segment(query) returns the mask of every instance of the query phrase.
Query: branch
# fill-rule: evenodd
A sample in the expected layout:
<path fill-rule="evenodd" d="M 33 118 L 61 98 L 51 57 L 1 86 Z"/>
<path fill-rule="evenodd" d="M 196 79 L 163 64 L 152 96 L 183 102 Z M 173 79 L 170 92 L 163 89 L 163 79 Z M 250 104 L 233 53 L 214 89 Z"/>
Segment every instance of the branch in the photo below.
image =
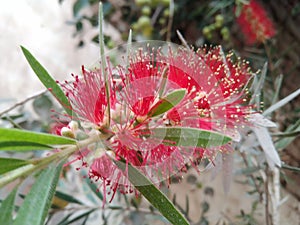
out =
<path fill-rule="evenodd" d="M 171 34 L 173 21 L 174 11 L 174 1 L 172 0 L 170 0 L 169 10 L 170 14 L 169 12 L 169 18 L 167 28 L 167 34 L 166 39 L 169 43 L 171 40 Z"/>
<path fill-rule="evenodd" d="M 265 173 L 265 213 L 266 225 L 272 225 L 270 224 L 269 211 L 269 199 L 270 195 L 269 190 L 269 170 L 268 166 L 266 166 Z"/>
<path fill-rule="evenodd" d="M 12 106 L 6 109 L 1 112 L 0 113 L 0 117 L 12 110 L 19 106 L 23 105 L 27 102 L 40 96 L 46 93 L 48 91 L 47 89 L 42 91 L 41 91 L 31 96 L 30 96 L 23 100 L 16 103 Z"/>
<path fill-rule="evenodd" d="M 272 212 L 271 211 L 272 224 L 275 225 L 279 225 L 280 223 L 280 215 L 279 211 L 280 197 L 280 175 L 279 170 L 280 169 L 276 168 L 272 171 L 272 177 L 271 175 L 272 181 L 272 183 L 270 183 L 271 193 Z"/>
<path fill-rule="evenodd" d="M 283 163 L 282 166 L 283 169 L 287 169 L 293 171 L 294 172 L 298 172 L 299 173 L 300 172 L 300 168 L 298 167 L 291 166 Z"/>

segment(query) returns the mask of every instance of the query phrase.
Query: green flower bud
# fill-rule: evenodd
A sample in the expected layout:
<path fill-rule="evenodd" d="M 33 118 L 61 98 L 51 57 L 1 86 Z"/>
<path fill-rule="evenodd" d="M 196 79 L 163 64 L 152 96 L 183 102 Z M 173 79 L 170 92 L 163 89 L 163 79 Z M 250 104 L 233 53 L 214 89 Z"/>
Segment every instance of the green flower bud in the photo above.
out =
<path fill-rule="evenodd" d="M 151 8 L 149 6 L 145 6 L 141 9 L 143 10 L 141 11 L 143 15 L 148 16 L 151 14 Z"/>
<path fill-rule="evenodd" d="M 215 21 L 216 23 L 220 23 L 222 26 L 224 22 L 224 17 L 220 14 L 219 14 L 215 16 Z"/>
<path fill-rule="evenodd" d="M 230 36 L 230 32 L 228 28 L 229 27 L 223 27 L 220 32 L 222 36 L 223 39 L 227 41 L 229 40 Z"/>
<path fill-rule="evenodd" d="M 209 27 L 207 26 L 205 26 L 202 31 L 204 36 L 205 36 L 211 33 L 211 31 Z"/>
<path fill-rule="evenodd" d="M 152 34 L 153 30 L 152 26 L 151 25 L 142 29 L 142 32 L 145 37 L 150 38 Z"/>
<path fill-rule="evenodd" d="M 211 30 L 209 31 L 214 31 L 216 28 L 215 24 L 211 24 L 207 27 Z"/>
<path fill-rule="evenodd" d="M 110 49 L 114 48 L 115 46 L 114 47 L 114 42 L 111 40 L 110 39 L 107 43 L 107 47 Z"/>
<path fill-rule="evenodd" d="M 150 26 L 151 28 L 151 21 L 149 17 L 147 16 L 141 16 L 138 20 L 137 22 L 138 26 L 138 27 L 142 29 Z"/>
<path fill-rule="evenodd" d="M 170 13 L 169 9 L 165 9 L 163 13 L 164 18 L 165 17 L 169 17 Z"/>
<path fill-rule="evenodd" d="M 73 132 L 70 128 L 66 127 L 63 127 L 61 130 L 61 135 L 65 137 L 74 138 L 75 138 L 75 136 Z"/>

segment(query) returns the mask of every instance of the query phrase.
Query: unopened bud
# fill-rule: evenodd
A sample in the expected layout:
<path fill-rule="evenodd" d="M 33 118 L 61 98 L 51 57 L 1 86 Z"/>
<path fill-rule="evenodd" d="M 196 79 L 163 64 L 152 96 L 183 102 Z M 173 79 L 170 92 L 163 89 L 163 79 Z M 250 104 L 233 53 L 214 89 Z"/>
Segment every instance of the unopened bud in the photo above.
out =
<path fill-rule="evenodd" d="M 61 135 L 67 137 L 71 138 L 75 138 L 75 136 L 73 132 L 70 128 L 66 127 L 63 127 L 61 130 Z"/>
<path fill-rule="evenodd" d="M 68 126 L 72 131 L 76 131 L 78 128 L 79 127 L 78 122 L 74 121 L 71 121 L 68 125 Z"/>
<path fill-rule="evenodd" d="M 144 116 L 138 116 L 136 117 L 136 121 L 139 123 L 141 123 L 147 119 L 149 117 L 146 115 Z"/>
<path fill-rule="evenodd" d="M 112 151 L 106 151 L 106 155 L 110 158 L 114 160 L 116 159 L 116 156 L 114 152 Z"/>
<path fill-rule="evenodd" d="M 224 17 L 220 14 L 218 14 L 215 18 L 215 24 L 216 28 L 221 28 L 223 25 L 224 21 Z"/>

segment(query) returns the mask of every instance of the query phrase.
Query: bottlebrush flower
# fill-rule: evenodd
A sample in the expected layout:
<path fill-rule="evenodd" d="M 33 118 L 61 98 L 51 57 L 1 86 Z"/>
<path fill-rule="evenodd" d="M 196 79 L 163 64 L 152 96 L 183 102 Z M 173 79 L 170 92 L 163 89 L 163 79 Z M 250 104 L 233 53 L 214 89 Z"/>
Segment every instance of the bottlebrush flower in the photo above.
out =
<path fill-rule="evenodd" d="M 88 121 L 98 126 L 102 126 L 105 125 L 105 115 L 107 107 L 107 99 L 105 89 L 105 83 L 101 74 L 100 70 L 91 71 L 87 70 L 82 66 L 82 70 L 83 78 L 79 78 L 79 76 L 71 75 L 76 79 L 71 83 L 67 81 L 61 85 L 67 96 L 69 100 L 72 105 L 72 110 L 80 119 L 84 121 Z M 114 108 L 115 104 L 115 95 L 113 91 L 111 91 L 110 99 L 111 103 L 111 107 Z M 109 78 L 109 83 L 113 80 Z M 111 82 L 111 86 L 113 85 Z M 111 76 L 111 74 L 108 75 Z"/>
<path fill-rule="evenodd" d="M 246 39 L 247 43 L 252 44 L 258 42 L 256 43 L 261 43 L 265 42 L 265 40 L 272 38 L 275 34 L 275 29 L 273 23 L 269 17 L 268 17 L 267 13 L 263 7 L 257 2 L 254 0 L 250 0 L 249 4 L 244 4 L 242 7 L 240 14 L 237 18 L 237 21 Z"/>
<path fill-rule="evenodd" d="M 174 82 L 183 88 L 187 89 L 188 93 L 185 100 L 171 110 L 168 114 L 168 118 L 175 122 L 186 122 L 192 121 L 190 126 L 199 126 L 204 129 L 213 129 L 221 132 L 225 132 L 231 129 L 236 130 L 239 126 L 248 124 L 247 119 L 248 115 L 253 111 L 253 106 L 247 104 L 247 91 L 246 86 L 249 80 L 253 76 L 247 62 L 239 60 L 235 63 L 231 58 L 231 54 L 225 55 L 220 46 L 211 49 L 206 47 L 199 49 L 195 55 L 191 55 L 187 50 L 183 50 L 175 56 L 171 57 L 171 63 L 168 79 Z M 194 125 L 197 121 L 200 125 Z M 178 121 L 179 117 L 181 121 Z"/>
<path fill-rule="evenodd" d="M 180 51 L 177 55 L 170 58 L 170 66 L 168 79 L 174 82 L 180 86 L 187 89 L 188 93 L 183 101 L 168 112 L 167 118 L 175 124 L 181 125 L 209 130 L 214 130 L 225 134 L 232 137 L 233 140 L 239 141 L 240 137 L 239 128 L 249 124 L 248 119 L 249 115 L 253 113 L 253 106 L 247 104 L 247 96 L 248 92 L 246 86 L 252 75 L 248 63 L 239 59 L 235 63 L 231 58 L 232 54 L 225 55 L 220 46 L 210 49 L 206 47 L 199 49 L 195 55 L 186 50 Z M 205 157 L 212 160 L 215 156 L 217 152 L 229 152 L 233 150 L 228 144 L 223 146 L 208 148 L 195 148 L 193 154 L 195 159 Z"/>
<path fill-rule="evenodd" d="M 119 193 L 125 194 L 132 193 L 136 190 L 134 188 L 129 181 L 126 174 L 125 174 L 114 164 L 112 160 L 108 155 L 105 154 L 101 156 L 96 158 L 95 158 L 90 166 L 89 174 L 89 178 L 95 181 L 96 182 L 100 180 L 101 178 L 102 182 L 101 185 L 103 189 L 103 198 L 104 196 L 103 203 L 107 202 L 106 201 L 106 196 L 111 194 L 112 195 L 110 201 L 112 200 L 117 190 L 121 192 Z M 111 188 L 107 191 L 107 187 Z"/>
<path fill-rule="evenodd" d="M 84 165 L 89 167 L 89 177 L 94 180 L 102 180 L 103 193 L 112 194 L 111 200 L 117 191 L 124 193 L 131 193 L 135 191 L 128 178 L 128 170 L 122 171 L 113 161 L 125 162 L 126 169 L 129 164 L 138 168 L 144 175 L 157 184 L 175 174 L 186 170 L 186 166 L 207 157 L 212 160 L 218 151 L 229 151 L 228 145 L 208 148 L 190 145 L 177 145 L 172 138 L 168 139 L 154 134 L 153 130 L 159 128 L 191 128 L 215 131 L 229 135 L 237 131 L 239 127 L 247 123 L 247 116 L 251 113 L 252 107 L 245 104 L 247 92 L 245 87 L 251 75 L 247 64 L 239 61 L 235 63 L 230 59 L 230 55 L 225 56 L 220 47 L 210 50 L 203 48 L 196 52 L 179 47 L 176 51 L 170 49 L 166 52 L 159 49 L 139 50 L 130 54 L 128 67 L 123 65 L 113 66 L 109 63 L 106 69 L 110 91 L 110 106 L 111 116 L 108 124 L 108 104 L 103 77 L 100 70 L 90 71 L 83 68 L 83 77 L 74 76 L 75 80 L 73 83 L 68 82 L 61 85 L 70 101 L 76 116 L 71 118 L 91 122 L 90 126 L 84 126 L 87 135 L 98 133 L 107 137 L 91 145 L 84 152 Z"/>

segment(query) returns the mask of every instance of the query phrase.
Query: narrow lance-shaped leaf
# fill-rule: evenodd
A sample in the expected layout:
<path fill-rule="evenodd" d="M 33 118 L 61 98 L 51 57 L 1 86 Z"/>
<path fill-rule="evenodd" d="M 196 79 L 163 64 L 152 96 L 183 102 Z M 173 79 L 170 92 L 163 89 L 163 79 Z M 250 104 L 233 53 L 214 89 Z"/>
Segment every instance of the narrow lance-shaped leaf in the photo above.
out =
<path fill-rule="evenodd" d="M 148 114 L 149 116 L 154 117 L 162 114 L 166 112 L 171 109 L 178 104 L 179 104 L 184 97 L 186 93 L 186 89 L 179 89 L 170 93 L 166 96 L 162 98 L 153 106 Z"/>
<path fill-rule="evenodd" d="M 75 144 L 76 140 L 60 136 L 50 134 L 34 132 L 25 130 L 15 129 L 0 128 L 0 150 L 13 150 L 20 151 L 33 150 L 37 150 L 52 149 L 54 146 L 70 144 Z"/>
<path fill-rule="evenodd" d="M 99 190 L 96 184 L 92 182 L 91 183 L 90 177 L 89 179 L 87 175 L 85 181 L 86 183 L 95 195 L 102 201 L 103 201 L 103 196 L 101 192 Z"/>
<path fill-rule="evenodd" d="M 85 7 L 89 5 L 89 1 L 87 0 L 78 0 L 80 1 L 76 1 L 73 5 L 73 14 L 74 18 L 78 18 L 80 11 L 81 10 Z"/>
<path fill-rule="evenodd" d="M 253 88 L 253 92 L 254 92 L 251 99 L 250 100 L 250 104 L 252 104 L 256 102 L 256 103 L 259 108 L 259 102 L 261 89 L 262 89 L 264 84 L 267 72 L 267 64 L 268 66 L 267 62 L 266 62 L 263 67 L 262 71 L 261 72 L 261 76 L 258 82 L 251 87 L 252 90 Z"/>
<path fill-rule="evenodd" d="M 30 164 L 31 163 L 25 160 L 10 158 L 0 158 L 0 175 L 3 174 L 7 172 L 23 166 L 26 165 Z"/>
<path fill-rule="evenodd" d="M 51 165 L 46 169 L 40 173 L 40 174 L 33 185 L 30 191 L 27 195 L 22 205 L 19 210 L 16 218 L 13 225 L 39 225 L 44 224 L 44 222 L 51 204 L 51 203 L 59 177 L 64 162 L 62 162 L 58 165 Z"/>
<path fill-rule="evenodd" d="M 36 166 L 32 164 L 28 164 L 21 167 L 16 168 L 7 172 L 3 175 L 0 176 L 0 188 L 4 187 L 4 186 L 13 181 L 17 179 L 17 178 L 24 177 L 28 174 L 35 170 Z"/>
<path fill-rule="evenodd" d="M 264 114 L 265 116 L 269 114 L 286 104 L 290 101 L 297 97 L 300 93 L 300 88 L 298 89 L 283 99 L 279 101 L 273 105 L 271 106 L 263 112 L 263 116 Z"/>
<path fill-rule="evenodd" d="M 21 46 L 23 53 L 31 67 L 37 76 L 44 85 L 46 88 L 51 90 L 51 92 L 54 96 L 64 108 L 69 115 L 73 115 L 72 114 L 71 106 L 67 98 L 61 88 L 47 71 L 35 58 L 25 47 Z"/>
<path fill-rule="evenodd" d="M 162 72 L 162 74 L 160 84 L 158 91 L 158 95 L 160 99 L 161 98 L 166 88 L 167 82 L 168 78 L 167 80 L 168 72 L 169 68 L 167 67 L 165 67 Z"/>
<path fill-rule="evenodd" d="M 295 132 L 290 132 L 276 133 L 272 133 L 271 136 L 282 137 L 284 138 L 289 137 L 295 137 L 299 135 L 300 135 L 300 131 L 293 131 Z"/>
<path fill-rule="evenodd" d="M 107 105 L 107 110 L 108 126 L 110 123 L 111 118 L 110 99 L 110 83 L 108 79 L 107 73 L 105 69 L 106 67 L 105 50 L 104 46 L 104 42 L 103 23 L 104 19 L 103 10 L 103 6 L 101 0 L 99 3 L 99 13 L 98 17 L 99 29 L 99 38 L 101 65 L 101 73 L 105 82 L 105 90 Z"/>
<path fill-rule="evenodd" d="M 288 169 L 289 170 L 300 173 L 300 168 L 299 167 L 289 166 L 291 165 L 282 164 L 282 168 Z"/>
<path fill-rule="evenodd" d="M 142 195 L 156 208 L 161 212 L 163 216 L 167 219 L 174 225 L 189 225 L 189 224 L 185 217 L 179 212 L 168 198 L 158 189 L 142 174 L 134 167 L 130 165 L 126 165 L 126 164 L 120 161 L 115 161 L 115 164 L 123 171 L 128 170 L 128 176 L 129 180 Z"/>
<path fill-rule="evenodd" d="M 266 159 L 271 170 L 272 170 L 276 167 L 275 166 L 281 167 L 281 161 L 277 151 L 272 140 L 267 128 L 263 127 L 255 127 L 253 128 L 252 128 L 265 154 L 266 158 Z"/>
<path fill-rule="evenodd" d="M 14 203 L 15 197 L 17 192 L 17 188 L 15 188 L 7 197 L 2 203 L 0 209 L 1 214 L 0 219 L 0 224 L 7 225 L 11 225 L 13 220 Z"/>
<path fill-rule="evenodd" d="M 24 151 L 41 150 L 49 150 L 53 149 L 53 147 L 49 145 L 40 144 L 36 143 L 29 142 L 25 142 L 19 141 L 21 142 L 15 141 L 11 142 L 0 142 L 0 151 Z"/>
<path fill-rule="evenodd" d="M 128 70 L 130 62 L 129 61 L 131 52 L 132 44 L 132 30 L 130 29 L 129 31 L 127 43 L 126 54 L 126 75 L 128 72 Z M 129 76 L 127 76 L 125 77 L 126 81 L 126 84 L 130 83 L 129 82 Z"/>
<path fill-rule="evenodd" d="M 67 225 L 72 224 L 77 221 L 82 220 L 80 219 L 85 218 L 84 222 L 85 220 L 86 222 L 86 220 L 90 214 L 94 212 L 95 210 L 96 212 L 96 209 L 92 209 L 79 215 L 74 218 L 73 218 L 69 220 L 70 217 L 67 218 L 67 220 L 62 221 L 57 225 Z M 83 225 L 86 223 L 79 223 Z"/>
<path fill-rule="evenodd" d="M 154 128 L 145 132 L 145 135 L 149 134 L 152 139 L 162 140 L 165 145 L 177 146 L 196 147 L 203 147 L 203 148 L 215 146 L 220 146 L 225 144 L 232 140 L 231 138 L 216 132 L 199 129 L 195 128 L 181 127 L 164 127 L 160 128 Z"/>
<path fill-rule="evenodd" d="M 277 141 L 275 144 L 276 149 L 283 149 L 289 145 L 296 137 L 296 136 L 292 137 L 285 137 Z M 285 131 L 285 133 L 296 133 L 300 132 L 300 119 L 293 124 L 288 127 Z"/>
<path fill-rule="evenodd" d="M 271 105 L 273 105 L 278 101 L 278 97 L 282 86 L 283 78 L 284 77 L 283 74 L 281 74 L 276 78 L 275 83 L 275 91 L 273 96 Z"/>
<path fill-rule="evenodd" d="M 81 204 L 83 203 L 78 200 L 73 196 L 69 195 L 69 194 L 58 191 L 56 191 L 55 194 L 56 199 L 56 203 L 60 204 L 60 201 L 68 203 L 73 203 L 83 205 Z M 55 201 L 53 204 L 59 207 L 60 205 L 55 204 Z"/>

